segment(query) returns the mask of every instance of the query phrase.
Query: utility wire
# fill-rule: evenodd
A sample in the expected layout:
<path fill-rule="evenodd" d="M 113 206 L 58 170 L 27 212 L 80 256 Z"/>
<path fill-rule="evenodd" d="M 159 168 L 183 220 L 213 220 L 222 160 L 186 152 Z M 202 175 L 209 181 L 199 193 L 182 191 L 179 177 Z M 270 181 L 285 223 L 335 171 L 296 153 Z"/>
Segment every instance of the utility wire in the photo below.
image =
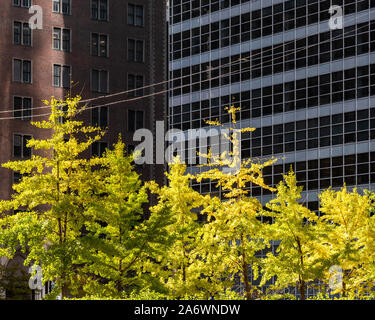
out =
<path fill-rule="evenodd" d="M 97 97 L 78 101 L 80 105 L 82 103 L 91 102 L 100 99 L 110 98 L 116 96 L 134 92 L 156 86 L 171 82 L 189 77 L 200 74 L 214 71 L 214 70 L 223 68 L 241 63 L 242 61 L 246 61 L 259 55 L 265 54 L 266 52 L 275 50 L 276 48 L 285 46 L 289 43 L 303 39 L 306 39 L 306 37 L 301 38 L 293 39 L 270 48 L 270 49 L 245 57 L 240 58 L 236 60 L 220 66 L 212 68 L 208 70 L 204 70 L 184 76 L 174 78 L 160 82 L 137 88 L 123 91 L 108 95 L 104 95 Z M 49 108 L 52 105 L 45 105 L 39 107 L 31 108 L 34 110 Z M 14 109 L 2 110 L 1 109 L 0 113 L 7 113 L 14 112 Z M 311 46 L 313 46 L 327 42 L 333 41 L 335 39 L 333 38 L 327 40 Z M 291 49 L 283 52 L 283 57 L 289 52 L 293 52 L 297 50 Z M 348 21 L 354 20 L 362 15 L 357 15 L 351 19 L 347 20 Z M 298 49 L 297 51 L 303 50 L 310 46 L 305 47 Z M 337 39 L 345 34 L 345 31 L 342 35 L 337 35 Z M 367 27 L 367 25 L 357 28 L 357 30 L 364 27 Z M 346 32 L 352 32 L 351 30 Z M 372 23 L 369 21 L 370 25 Z M 265 62 L 263 60 L 262 64 Z"/>
<path fill-rule="evenodd" d="M 360 29 L 369 27 L 369 25 L 365 25 L 354 30 L 351 30 L 337 36 L 318 43 L 300 48 L 296 50 L 294 49 L 284 51 L 282 56 L 276 58 L 270 57 L 269 61 L 262 61 L 262 62 L 240 70 L 236 72 L 231 72 L 214 77 L 209 79 L 172 88 L 133 98 L 129 98 L 104 104 L 87 107 L 82 111 L 107 106 L 109 106 L 121 103 L 139 100 L 169 92 L 178 89 L 199 84 L 205 81 L 209 81 L 224 77 L 238 74 L 255 67 L 264 65 L 265 63 L 279 59 L 284 59 L 286 52 L 298 52 L 316 46 L 333 41 L 342 37 L 347 33 L 352 33 L 357 31 Z M 89 99 L 81 100 L 78 102 L 79 104 L 93 101 L 100 99 L 108 98 L 122 94 L 134 92 L 180 79 L 187 77 L 188 76 L 184 76 L 149 85 L 142 87 L 113 94 Z M 202 71 L 189 75 L 189 77 L 198 74 L 210 72 L 216 69 L 224 68 L 229 65 L 236 64 L 254 57 L 265 52 L 274 50 L 276 48 L 274 47 L 267 50 L 256 54 L 241 58 L 230 63 L 207 70 Z M 19 116 L 17 117 L 6 117 L 0 118 L 0 120 L 5 120 L 22 119 L 26 116 Z M 51 115 L 51 112 L 31 116 L 34 117 L 41 117 Z M 34 110 L 49 108 L 52 106 L 50 105 L 47 105 L 31 109 Z M 14 112 L 16 110 L 2 110 L 0 113 Z M 290 40 L 289 42 L 297 41 L 304 38 Z M 281 43 L 279 47 L 286 45 L 286 43 Z M 61 106 L 65 105 L 64 102 Z"/>

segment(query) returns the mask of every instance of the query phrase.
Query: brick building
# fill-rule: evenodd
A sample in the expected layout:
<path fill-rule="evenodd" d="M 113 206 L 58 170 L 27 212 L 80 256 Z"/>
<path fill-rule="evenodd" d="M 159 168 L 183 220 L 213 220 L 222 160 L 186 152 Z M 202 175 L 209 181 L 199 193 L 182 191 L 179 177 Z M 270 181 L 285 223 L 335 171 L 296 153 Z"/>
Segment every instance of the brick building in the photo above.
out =
<path fill-rule="evenodd" d="M 69 93 L 73 96 L 79 93 L 84 100 L 107 95 L 109 96 L 92 102 L 96 105 L 109 103 L 149 94 L 164 87 L 149 88 L 112 97 L 111 94 L 137 88 L 164 81 L 166 76 L 165 49 L 165 2 L 161 0 L 156 1 L 142 0 L 1 0 L 0 4 L 0 21 L 2 36 L 0 40 L 0 102 L 0 118 L 18 117 L 17 119 L 1 120 L 0 133 L 0 163 L 29 157 L 32 151 L 25 147 L 27 139 L 31 136 L 41 138 L 41 132 L 30 124 L 30 120 L 41 120 L 47 117 L 42 115 L 48 113 L 48 109 L 39 109 L 43 105 L 42 100 L 52 97 L 63 98 Z M 88 110 L 83 113 L 82 117 L 87 123 L 98 124 L 109 129 L 102 141 L 92 146 L 90 152 L 94 154 L 99 154 L 114 143 L 120 133 L 130 150 L 133 146 L 132 135 L 137 128 L 154 129 L 155 120 L 164 120 L 166 100 L 163 94 Z M 17 178 L 9 170 L 0 168 L 0 199 L 9 199 L 12 182 Z M 144 179 L 155 179 L 162 183 L 164 167 L 160 166 L 144 166 L 141 171 Z M 29 19 L 37 12 L 29 13 L 29 7 L 38 5 L 42 10 L 42 29 L 30 29 Z"/>

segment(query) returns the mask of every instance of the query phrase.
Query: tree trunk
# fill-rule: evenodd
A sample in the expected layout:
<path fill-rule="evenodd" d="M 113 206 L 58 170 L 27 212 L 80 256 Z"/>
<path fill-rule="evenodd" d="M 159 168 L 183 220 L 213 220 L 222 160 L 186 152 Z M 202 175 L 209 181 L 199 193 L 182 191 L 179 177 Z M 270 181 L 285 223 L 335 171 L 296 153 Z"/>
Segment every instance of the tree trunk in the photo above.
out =
<path fill-rule="evenodd" d="M 299 287 L 301 298 L 301 300 L 306 300 L 305 293 L 305 281 L 303 280 L 304 274 L 303 276 L 304 266 L 304 258 L 302 248 L 302 246 L 299 238 L 295 239 L 297 240 L 298 248 L 300 256 L 301 272 L 301 273 L 299 276 Z"/>
<path fill-rule="evenodd" d="M 343 273 L 342 286 L 342 297 L 346 297 L 347 296 L 346 283 L 346 276 L 347 272 L 346 269 Z"/>
<path fill-rule="evenodd" d="M 246 262 L 246 255 L 244 250 L 242 250 L 242 262 L 243 276 L 245 287 L 246 299 L 248 300 L 252 300 L 252 296 L 250 291 L 250 287 L 248 275 L 248 266 Z M 243 244 L 243 235 L 241 235 L 241 247 Z"/>
<path fill-rule="evenodd" d="M 245 286 L 246 299 L 248 300 L 252 300 L 252 298 L 250 290 L 250 286 L 248 276 L 248 267 L 246 262 L 244 258 L 243 263 L 243 275 Z"/>
<path fill-rule="evenodd" d="M 118 281 L 117 282 L 117 289 L 118 293 L 121 293 L 122 291 L 123 290 L 121 281 L 123 276 L 122 263 L 122 258 L 119 262 L 119 275 L 120 277 Z"/>
<path fill-rule="evenodd" d="M 67 297 L 68 290 L 68 286 L 64 283 L 62 287 L 61 294 L 61 300 L 65 300 L 63 299 Z"/>
<path fill-rule="evenodd" d="M 306 291 L 305 286 L 305 282 L 302 280 L 300 280 L 299 283 L 299 288 L 301 296 L 301 300 L 306 300 L 305 291 Z"/>

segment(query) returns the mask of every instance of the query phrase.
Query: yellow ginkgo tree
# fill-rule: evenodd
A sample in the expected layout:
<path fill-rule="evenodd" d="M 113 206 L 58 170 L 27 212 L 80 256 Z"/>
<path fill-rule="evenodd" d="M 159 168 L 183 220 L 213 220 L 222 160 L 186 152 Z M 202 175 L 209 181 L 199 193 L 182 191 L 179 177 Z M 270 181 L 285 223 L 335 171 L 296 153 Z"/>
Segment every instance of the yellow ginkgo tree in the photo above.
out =
<path fill-rule="evenodd" d="M 369 209 L 365 218 L 363 233 L 362 237 L 364 246 L 363 250 L 363 254 L 361 258 L 361 267 L 358 271 L 359 280 L 356 281 L 360 283 L 359 290 L 359 295 L 365 294 L 374 298 L 374 293 L 372 289 L 375 283 L 375 194 L 373 191 L 365 190 L 363 195 L 366 196 L 369 201 L 366 205 Z"/>
<path fill-rule="evenodd" d="M 216 292 L 220 291 L 224 282 L 212 276 L 209 271 L 205 257 L 205 245 L 202 241 L 201 234 L 202 225 L 198 221 L 199 214 L 205 206 L 210 206 L 212 201 L 216 201 L 209 196 L 204 196 L 193 190 L 190 185 L 193 176 L 186 172 L 186 166 L 177 156 L 169 166 L 169 170 L 166 174 L 168 181 L 167 185 L 160 187 L 154 182 L 149 182 L 148 184 L 151 191 L 158 196 L 158 204 L 151 208 L 151 216 L 164 212 L 165 218 L 170 221 L 161 232 L 170 238 L 170 242 L 165 248 L 164 253 L 156 257 L 156 260 L 159 264 L 160 268 L 154 265 L 155 270 L 150 270 L 156 277 L 160 277 L 163 283 L 165 283 L 171 298 L 180 298 L 195 297 L 208 298 Z"/>
<path fill-rule="evenodd" d="M 98 198 L 96 194 L 97 183 L 101 178 L 100 172 L 92 169 L 102 164 L 102 159 L 98 158 L 84 159 L 83 154 L 94 142 L 100 140 L 104 133 L 100 128 L 86 126 L 80 121 L 76 120 L 76 116 L 85 108 L 77 106 L 81 98 L 77 97 L 60 101 L 53 99 L 45 104 L 51 105 L 51 113 L 48 120 L 31 123 L 43 132 L 50 133 L 50 138 L 44 139 L 30 139 L 27 144 L 27 148 L 32 148 L 35 152 L 30 159 L 5 163 L 3 167 L 19 173 L 22 177 L 19 182 L 13 185 L 14 192 L 10 200 L 0 201 L 0 255 L 13 258 L 17 250 L 21 250 L 26 257 L 25 265 L 36 264 L 42 267 L 44 281 L 51 280 L 55 282 L 55 289 L 61 292 L 62 298 L 66 297 L 75 278 L 77 266 L 80 262 L 80 256 L 84 250 L 81 240 L 82 232 L 85 224 L 90 217 L 85 214 L 85 208 L 88 203 L 95 202 Z"/>
<path fill-rule="evenodd" d="M 240 139 L 241 133 L 252 132 L 254 128 L 238 128 L 239 124 L 236 119 L 236 112 L 241 109 L 232 107 L 227 109 L 231 117 L 231 125 L 226 126 L 216 121 L 207 121 L 209 125 L 217 126 L 228 131 L 222 134 L 230 143 L 233 151 L 226 151 L 216 156 L 209 151 L 207 155 L 199 154 L 207 159 L 207 166 L 196 176 L 198 183 L 204 179 L 216 183 L 216 187 L 220 189 L 223 197 L 220 203 L 205 210 L 208 216 L 208 223 L 204 225 L 203 234 L 204 241 L 209 244 L 211 249 L 208 253 L 208 257 L 215 261 L 219 260 L 221 265 L 225 266 L 232 276 L 239 275 L 244 285 L 246 299 L 254 299 L 255 291 L 252 287 L 249 276 L 252 269 L 255 278 L 257 277 L 259 260 L 256 255 L 268 245 L 261 236 L 265 226 L 261 219 L 261 213 L 262 205 L 257 199 L 251 196 L 250 189 L 251 184 L 255 184 L 269 190 L 275 190 L 265 184 L 262 174 L 262 169 L 273 164 L 276 160 L 272 159 L 262 162 L 255 162 L 251 159 L 241 160 Z"/>
<path fill-rule="evenodd" d="M 320 196 L 320 211 L 324 214 L 321 219 L 331 227 L 324 240 L 329 247 L 330 256 L 328 260 L 331 266 L 336 266 L 342 270 L 341 279 L 341 283 L 337 284 L 331 293 L 339 293 L 344 297 L 351 297 L 358 296 L 366 292 L 366 289 L 372 289 L 374 283 L 369 279 L 374 279 L 372 273 L 374 261 L 374 219 L 371 213 L 371 200 L 367 194 L 361 195 L 354 188 L 350 193 L 345 185 L 341 190 L 337 191 L 330 189 L 324 191 Z M 327 269 L 326 276 L 326 283 L 328 283 L 332 274 Z"/>
<path fill-rule="evenodd" d="M 162 233 L 164 220 L 162 216 L 153 215 L 148 218 L 144 212 L 144 206 L 148 201 L 147 192 L 139 176 L 135 171 L 132 163 L 134 155 L 125 155 L 125 146 L 120 137 L 119 141 L 114 145 L 113 150 L 107 150 L 102 158 L 104 162 L 101 169 L 103 178 L 98 181 L 98 189 L 101 193 L 101 198 L 85 207 L 86 213 L 95 219 L 86 223 L 86 235 L 81 241 L 85 243 L 86 249 L 84 253 L 85 263 L 82 269 L 82 287 L 86 295 L 110 298 L 123 298 L 132 292 L 136 293 L 146 289 L 158 290 L 159 286 L 145 269 L 149 266 L 151 258 L 158 254 L 165 238 Z"/>
<path fill-rule="evenodd" d="M 311 211 L 301 203 L 301 197 L 302 187 L 297 185 L 295 174 L 291 170 L 277 186 L 277 193 L 276 197 L 266 204 L 267 211 L 264 214 L 273 218 L 273 222 L 269 227 L 269 232 L 270 240 L 274 240 L 275 246 L 273 252 L 269 252 L 263 262 L 262 270 L 263 272 L 261 285 L 264 284 L 273 277 L 276 277 L 275 284 L 270 288 L 277 292 L 289 287 L 297 287 L 302 300 L 306 299 L 307 284 L 320 278 L 323 270 L 323 259 L 328 257 L 327 249 L 324 245 L 323 237 L 327 230 L 319 219 L 318 215 Z"/>

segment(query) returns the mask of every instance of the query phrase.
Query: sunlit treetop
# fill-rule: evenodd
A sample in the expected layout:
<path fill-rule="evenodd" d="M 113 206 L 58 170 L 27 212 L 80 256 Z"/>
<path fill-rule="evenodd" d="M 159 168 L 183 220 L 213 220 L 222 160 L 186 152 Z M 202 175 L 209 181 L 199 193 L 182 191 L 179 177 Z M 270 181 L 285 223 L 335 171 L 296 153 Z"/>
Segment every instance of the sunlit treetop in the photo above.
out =
<path fill-rule="evenodd" d="M 212 154 L 211 148 L 207 154 L 198 153 L 198 155 L 207 159 L 207 164 L 198 165 L 210 169 L 201 173 L 197 177 L 197 181 L 200 182 L 204 179 L 208 179 L 217 181 L 217 187 L 221 187 L 223 191 L 229 191 L 224 196 L 228 198 L 237 197 L 241 195 L 245 195 L 250 193 L 249 185 L 252 183 L 271 191 L 277 190 L 265 184 L 262 173 L 262 169 L 275 163 L 277 159 L 272 158 L 263 162 L 256 162 L 252 159 L 241 159 L 241 134 L 255 131 L 255 128 L 237 128 L 236 112 L 241 109 L 233 106 L 226 109 L 231 117 L 231 126 L 226 126 L 217 121 L 206 121 L 207 124 L 217 126 L 228 129 L 230 134 L 223 132 L 222 134 L 230 143 L 232 147 L 232 151 L 225 151 L 217 155 Z"/>

